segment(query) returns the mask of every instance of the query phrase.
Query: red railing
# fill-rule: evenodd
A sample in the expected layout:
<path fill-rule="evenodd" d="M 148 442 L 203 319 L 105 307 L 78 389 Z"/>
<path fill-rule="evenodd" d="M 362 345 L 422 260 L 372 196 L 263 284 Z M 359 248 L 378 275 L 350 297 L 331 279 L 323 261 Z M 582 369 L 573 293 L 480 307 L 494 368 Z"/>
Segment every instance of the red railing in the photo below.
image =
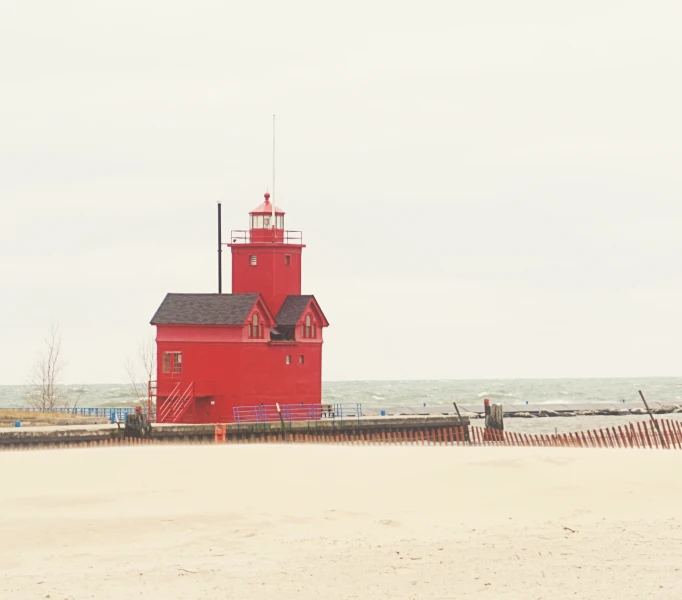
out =
<path fill-rule="evenodd" d="M 157 409 L 157 422 L 161 423 L 165 422 L 178 423 L 192 404 L 194 400 L 194 382 L 190 383 L 186 388 L 181 387 L 181 383 L 178 382 L 168 397 L 164 400 L 160 409 Z"/>
<path fill-rule="evenodd" d="M 158 389 L 158 384 L 156 380 L 149 380 L 148 383 L 148 395 L 147 414 L 149 421 L 153 420 L 152 415 L 155 417 L 156 410 L 155 409 L 156 400 Z M 154 402 L 154 409 L 152 412 L 152 405 Z"/>

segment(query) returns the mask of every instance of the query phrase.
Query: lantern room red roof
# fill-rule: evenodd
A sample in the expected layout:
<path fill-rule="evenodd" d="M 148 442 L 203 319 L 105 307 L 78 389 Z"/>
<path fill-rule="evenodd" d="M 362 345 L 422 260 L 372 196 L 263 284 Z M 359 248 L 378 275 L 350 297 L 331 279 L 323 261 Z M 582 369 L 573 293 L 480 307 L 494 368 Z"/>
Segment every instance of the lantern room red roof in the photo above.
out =
<path fill-rule="evenodd" d="M 248 214 L 253 215 L 272 215 L 272 205 L 270 201 L 270 193 L 265 193 L 264 197 L 265 201 Z M 283 215 L 285 214 L 283 210 L 276 206 L 275 207 L 275 215 Z"/>

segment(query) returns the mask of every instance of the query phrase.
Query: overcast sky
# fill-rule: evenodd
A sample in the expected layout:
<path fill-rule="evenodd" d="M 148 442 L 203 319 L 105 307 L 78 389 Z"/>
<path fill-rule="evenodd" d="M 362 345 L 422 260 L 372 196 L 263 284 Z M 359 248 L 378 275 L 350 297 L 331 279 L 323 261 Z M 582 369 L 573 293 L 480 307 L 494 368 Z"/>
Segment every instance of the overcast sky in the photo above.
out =
<path fill-rule="evenodd" d="M 124 361 L 152 328 L 148 323 L 166 292 L 216 292 L 216 201 L 223 200 L 224 230 L 247 228 L 247 212 L 260 203 L 271 178 L 271 119 L 277 114 L 277 202 L 287 213 L 287 227 L 305 232 L 303 292 L 315 294 L 332 325 L 325 331 L 324 379 L 383 379 L 679 375 L 682 356 L 682 168 L 682 37 L 678 31 L 682 12 L 679 1 L 442 1 L 250 2 L 154 0 L 6 1 L 0 3 L 0 384 L 24 383 L 52 317 L 62 324 L 67 383 L 125 381 Z"/>

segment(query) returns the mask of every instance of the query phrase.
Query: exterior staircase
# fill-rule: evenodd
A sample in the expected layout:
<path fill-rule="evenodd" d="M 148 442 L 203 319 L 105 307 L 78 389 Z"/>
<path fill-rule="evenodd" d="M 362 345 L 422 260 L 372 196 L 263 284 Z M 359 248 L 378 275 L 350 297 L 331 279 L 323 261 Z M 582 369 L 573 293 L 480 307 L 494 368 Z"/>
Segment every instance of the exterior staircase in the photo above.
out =
<path fill-rule="evenodd" d="M 157 403 L 157 423 L 179 423 L 190 407 L 194 405 L 194 382 L 189 383 L 185 388 L 180 381 L 178 382 L 169 395 L 164 401 L 159 411 Z"/>

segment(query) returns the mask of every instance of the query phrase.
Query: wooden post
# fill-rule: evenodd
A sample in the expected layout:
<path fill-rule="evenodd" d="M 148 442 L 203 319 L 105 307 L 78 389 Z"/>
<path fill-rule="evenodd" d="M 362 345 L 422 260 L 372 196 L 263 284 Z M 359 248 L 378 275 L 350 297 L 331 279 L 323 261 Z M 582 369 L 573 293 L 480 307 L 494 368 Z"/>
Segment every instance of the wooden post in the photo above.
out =
<path fill-rule="evenodd" d="M 497 404 L 490 405 L 489 400 L 485 398 L 484 402 L 485 414 L 485 427 L 499 431 L 504 431 L 503 405 Z"/>
<path fill-rule="evenodd" d="M 463 428 L 462 418 L 458 407 L 455 401 L 453 404 L 457 413 L 459 421 L 459 426 Z M 470 443 L 469 433 L 468 429 L 464 431 L 465 437 L 464 436 L 463 442 Z"/>
<path fill-rule="evenodd" d="M 647 403 L 641 390 L 639 392 L 641 398 L 657 432 L 661 443 L 663 447 L 668 448 L 668 446 L 665 442 L 664 438 L 660 430 L 658 423 L 654 417 Z"/>
<path fill-rule="evenodd" d="M 287 436 L 283 416 L 280 408 L 279 403 L 276 403 L 276 408 L 279 415 L 282 429 L 282 434 L 285 442 L 287 440 Z"/>

